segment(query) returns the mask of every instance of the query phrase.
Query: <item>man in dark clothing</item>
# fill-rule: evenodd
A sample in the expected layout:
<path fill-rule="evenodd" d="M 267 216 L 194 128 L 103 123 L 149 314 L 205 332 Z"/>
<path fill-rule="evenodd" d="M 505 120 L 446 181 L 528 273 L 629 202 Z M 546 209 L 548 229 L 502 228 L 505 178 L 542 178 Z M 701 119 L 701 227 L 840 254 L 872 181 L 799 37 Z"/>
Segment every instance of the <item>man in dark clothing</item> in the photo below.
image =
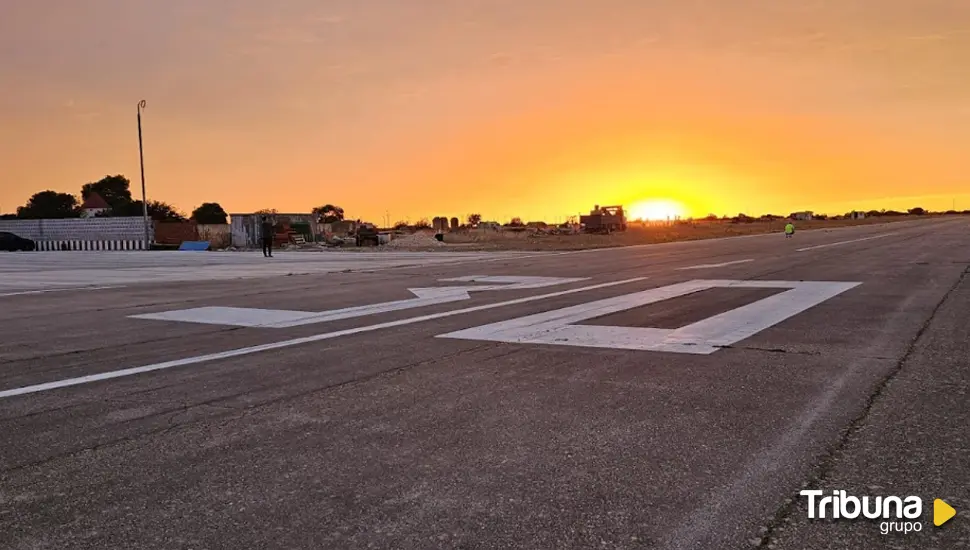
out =
<path fill-rule="evenodd" d="M 264 257 L 272 257 L 272 245 L 275 231 L 273 225 L 266 216 L 262 216 L 261 233 L 262 246 Z"/>

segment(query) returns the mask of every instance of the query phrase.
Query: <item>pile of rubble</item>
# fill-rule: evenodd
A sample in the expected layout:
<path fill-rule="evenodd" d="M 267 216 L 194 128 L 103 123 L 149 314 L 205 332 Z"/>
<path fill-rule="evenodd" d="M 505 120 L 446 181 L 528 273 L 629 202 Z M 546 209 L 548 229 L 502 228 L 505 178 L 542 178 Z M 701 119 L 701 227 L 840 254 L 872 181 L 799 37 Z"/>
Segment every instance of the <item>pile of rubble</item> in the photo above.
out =
<path fill-rule="evenodd" d="M 421 249 L 430 248 L 440 248 L 448 245 L 437 240 L 432 236 L 420 233 L 415 234 L 402 236 L 393 238 L 390 242 L 383 246 L 383 248 L 404 249 L 412 249 L 417 248 Z"/>

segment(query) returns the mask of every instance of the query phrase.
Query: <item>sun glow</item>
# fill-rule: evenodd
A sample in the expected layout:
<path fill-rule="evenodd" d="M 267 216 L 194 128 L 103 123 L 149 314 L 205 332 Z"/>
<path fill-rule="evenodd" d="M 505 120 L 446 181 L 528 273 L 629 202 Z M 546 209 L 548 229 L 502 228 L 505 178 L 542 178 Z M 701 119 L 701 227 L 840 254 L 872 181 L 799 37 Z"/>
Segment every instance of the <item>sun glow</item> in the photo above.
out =
<path fill-rule="evenodd" d="M 641 219 L 651 221 L 667 220 L 668 219 L 672 220 L 679 216 L 683 218 L 686 214 L 686 210 L 682 204 L 676 201 L 665 199 L 655 199 L 635 203 L 630 207 L 628 217 L 630 219 Z"/>

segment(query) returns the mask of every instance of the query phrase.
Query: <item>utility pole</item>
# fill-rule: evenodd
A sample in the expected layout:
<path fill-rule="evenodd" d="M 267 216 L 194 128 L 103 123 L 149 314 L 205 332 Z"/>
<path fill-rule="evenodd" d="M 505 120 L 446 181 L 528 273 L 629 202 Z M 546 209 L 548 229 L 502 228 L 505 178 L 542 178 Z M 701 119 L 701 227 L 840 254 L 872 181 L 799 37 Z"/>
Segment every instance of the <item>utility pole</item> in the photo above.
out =
<path fill-rule="evenodd" d="M 137 106 L 137 116 L 138 132 L 141 182 L 143 209 L 144 232 L 145 246 L 145 250 L 150 250 L 151 246 L 150 237 L 146 190 L 144 169 L 143 146 L 142 136 L 141 113 L 146 106 L 146 100 L 141 100 Z"/>

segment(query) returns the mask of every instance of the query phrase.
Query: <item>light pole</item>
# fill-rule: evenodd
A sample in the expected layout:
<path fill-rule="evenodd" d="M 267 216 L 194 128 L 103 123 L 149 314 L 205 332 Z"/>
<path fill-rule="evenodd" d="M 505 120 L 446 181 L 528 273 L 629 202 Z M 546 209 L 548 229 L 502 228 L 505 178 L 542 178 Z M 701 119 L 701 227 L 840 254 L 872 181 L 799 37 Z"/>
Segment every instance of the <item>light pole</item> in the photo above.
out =
<path fill-rule="evenodd" d="M 144 227 L 145 250 L 149 250 L 151 246 L 150 237 L 145 180 L 142 135 L 141 116 L 141 112 L 146 106 L 146 101 L 142 100 L 138 103 L 137 114 L 138 132 L 139 146 L 140 168 Z"/>

